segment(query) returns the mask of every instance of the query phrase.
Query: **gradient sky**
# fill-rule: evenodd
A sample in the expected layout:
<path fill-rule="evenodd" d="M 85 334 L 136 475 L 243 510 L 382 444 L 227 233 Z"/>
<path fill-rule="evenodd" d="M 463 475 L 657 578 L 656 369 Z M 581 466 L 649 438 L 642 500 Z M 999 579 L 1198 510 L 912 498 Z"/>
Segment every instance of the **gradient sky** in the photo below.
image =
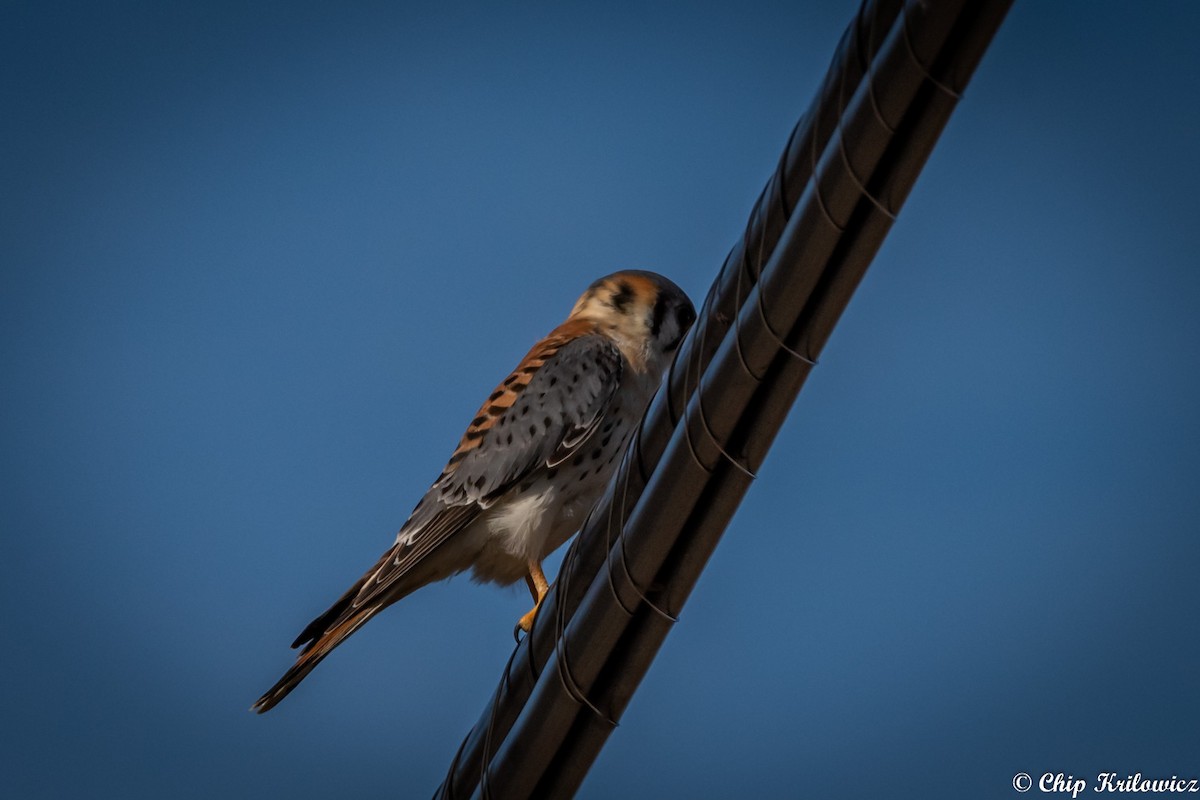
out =
<path fill-rule="evenodd" d="M 594 278 L 623 267 L 654 268 L 702 299 L 858 4 L 816 3 L 538 5 L 374 3 L 29 3 L 0 10 L 0 320 L 3 657 L 0 661 L 1 783 L 6 798 L 428 797 L 495 687 L 527 595 L 458 579 L 419 591 L 358 633 L 267 717 L 246 710 L 291 661 L 290 640 L 376 558 L 442 465 L 482 398 Z M 581 797 L 1014 797 L 1014 773 L 1200 775 L 1200 381 L 1200 237 L 1195 190 L 1200 181 L 1200 5 L 1028 1 L 1012 10 L 674 631 L 582 789 Z"/>

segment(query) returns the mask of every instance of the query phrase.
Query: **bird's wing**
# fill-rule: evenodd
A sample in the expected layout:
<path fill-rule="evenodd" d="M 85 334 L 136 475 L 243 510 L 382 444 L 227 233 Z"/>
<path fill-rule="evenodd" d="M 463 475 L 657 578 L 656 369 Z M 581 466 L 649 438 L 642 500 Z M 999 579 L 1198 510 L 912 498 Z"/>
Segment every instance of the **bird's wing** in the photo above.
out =
<path fill-rule="evenodd" d="M 451 504 L 467 501 L 487 506 L 506 491 L 538 469 L 556 466 L 574 454 L 596 429 L 610 408 L 621 377 L 622 357 L 614 341 L 596 332 L 556 343 L 554 335 L 543 341 L 549 351 L 534 349 L 508 380 L 513 383 L 480 410 L 444 473 L 432 487 L 441 501 Z"/>
<path fill-rule="evenodd" d="M 446 468 L 400 530 L 395 546 L 366 578 L 350 607 L 359 608 L 390 592 L 390 587 L 454 533 L 464 528 L 499 497 L 541 469 L 553 468 L 574 454 L 600 425 L 620 382 L 623 358 L 615 344 L 602 334 L 573 335 L 566 323 L 536 346 L 477 413 Z"/>
<path fill-rule="evenodd" d="M 552 469 L 578 451 L 602 422 L 620 382 L 623 358 L 615 344 L 586 323 L 569 320 L 536 345 L 511 375 L 493 392 L 468 428 L 449 463 L 401 529 L 392 548 L 324 613 L 312 621 L 291 645 L 303 648 L 295 664 L 253 707 L 262 714 L 278 703 L 331 651 L 379 611 L 425 583 L 444 576 L 427 564 L 418 568 L 445 541 L 471 523 L 501 495 L 542 469 Z"/>

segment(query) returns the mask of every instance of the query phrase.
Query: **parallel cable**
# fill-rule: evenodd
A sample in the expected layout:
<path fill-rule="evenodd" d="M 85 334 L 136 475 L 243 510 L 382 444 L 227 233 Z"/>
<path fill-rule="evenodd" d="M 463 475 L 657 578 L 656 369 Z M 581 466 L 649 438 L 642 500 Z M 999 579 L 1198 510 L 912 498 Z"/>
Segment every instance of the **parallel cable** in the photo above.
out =
<path fill-rule="evenodd" d="M 481 797 L 567 796 L 579 785 L 669 631 L 709 556 L 756 474 L 748 463 L 759 465 L 841 313 L 887 233 L 961 94 L 942 74 L 965 86 L 1010 5 L 1010 0 L 864 0 L 819 87 L 817 99 L 791 130 L 776 168 L 751 211 L 741 241 L 730 251 L 703 303 L 697 324 L 684 340 L 646 417 L 635 427 L 612 482 L 566 554 L 551 595 L 553 626 L 535 625 L 510 656 L 491 705 L 457 751 L 441 790 L 443 798 L 469 794 Z M 513 672 L 521 661 L 532 680 Z M 754 454 L 744 462 L 732 453 Z"/>

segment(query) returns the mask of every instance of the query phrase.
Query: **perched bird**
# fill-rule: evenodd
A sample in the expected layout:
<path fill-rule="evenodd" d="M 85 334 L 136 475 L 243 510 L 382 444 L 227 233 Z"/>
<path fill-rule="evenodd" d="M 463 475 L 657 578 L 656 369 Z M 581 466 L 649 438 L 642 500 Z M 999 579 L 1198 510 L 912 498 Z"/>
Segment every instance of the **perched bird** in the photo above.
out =
<path fill-rule="evenodd" d="M 261 713 L 273 708 L 330 652 L 377 613 L 422 586 L 472 568 L 475 580 L 508 585 L 525 578 L 535 606 L 518 621 L 518 629 L 528 632 L 549 587 L 540 563 L 578 529 L 605 486 L 681 341 L 697 314 L 687 296 L 670 280 L 648 271 L 621 271 L 595 281 L 577 301 L 567 319 L 533 347 L 516 368 L 486 399 L 443 470 L 399 531 L 393 546 L 325 612 L 310 623 L 291 644 L 302 649 L 295 664 L 251 708 Z"/>

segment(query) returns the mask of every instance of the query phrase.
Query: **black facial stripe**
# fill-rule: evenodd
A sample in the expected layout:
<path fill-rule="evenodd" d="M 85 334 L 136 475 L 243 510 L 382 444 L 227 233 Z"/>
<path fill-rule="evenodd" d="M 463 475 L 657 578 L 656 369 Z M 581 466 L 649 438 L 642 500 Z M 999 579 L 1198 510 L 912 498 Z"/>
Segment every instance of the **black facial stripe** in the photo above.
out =
<path fill-rule="evenodd" d="M 618 285 L 616 294 L 613 295 L 611 302 L 614 309 L 621 314 L 625 313 L 626 308 L 634 296 L 633 286 L 622 280 Z"/>
<path fill-rule="evenodd" d="M 688 305 L 684 305 L 676 308 L 676 317 L 678 328 L 678 334 L 676 338 L 664 347 L 664 352 L 672 352 L 678 347 L 691 325 L 696 319 L 696 315 L 693 309 Z"/>
<path fill-rule="evenodd" d="M 650 332 L 651 338 L 657 338 L 662 326 L 668 307 L 666 292 L 659 292 L 658 296 L 653 307 L 651 321 Z"/>

